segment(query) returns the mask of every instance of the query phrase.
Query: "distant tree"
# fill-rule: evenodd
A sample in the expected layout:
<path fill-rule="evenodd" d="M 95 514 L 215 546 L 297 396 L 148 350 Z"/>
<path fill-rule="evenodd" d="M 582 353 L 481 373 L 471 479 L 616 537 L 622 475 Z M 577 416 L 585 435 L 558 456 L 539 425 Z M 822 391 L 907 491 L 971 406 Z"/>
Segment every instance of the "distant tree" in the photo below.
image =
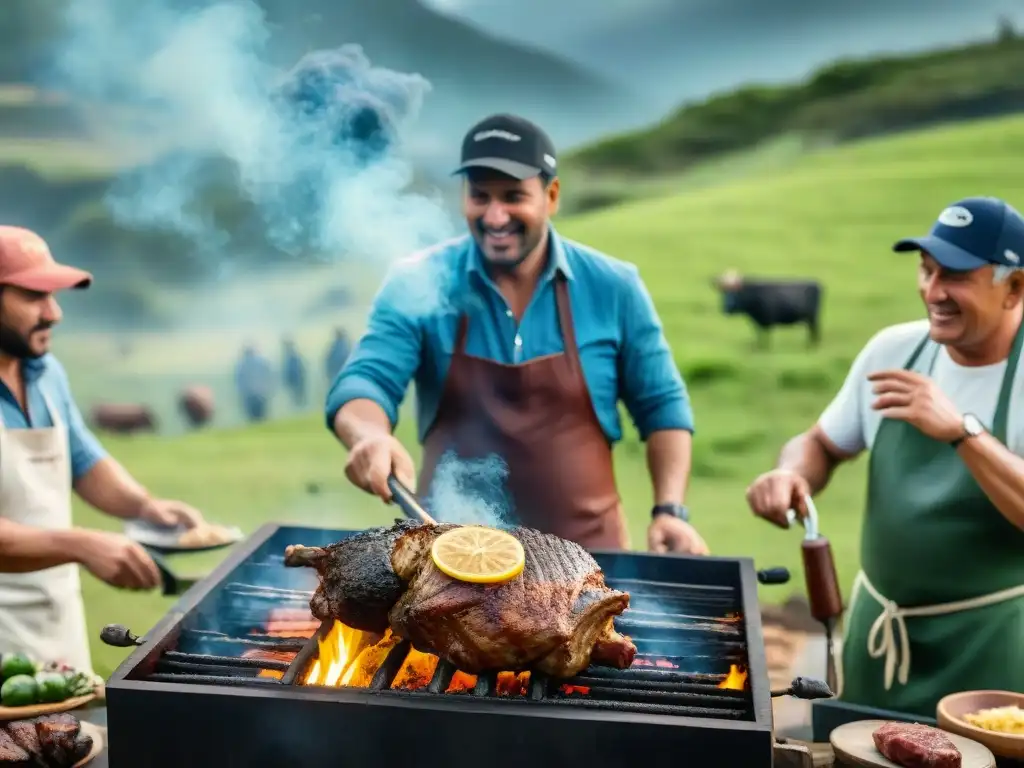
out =
<path fill-rule="evenodd" d="M 997 40 L 1001 43 L 1009 43 L 1015 41 L 1018 36 L 1014 25 L 1012 19 L 1005 15 L 999 16 L 998 25 Z"/>

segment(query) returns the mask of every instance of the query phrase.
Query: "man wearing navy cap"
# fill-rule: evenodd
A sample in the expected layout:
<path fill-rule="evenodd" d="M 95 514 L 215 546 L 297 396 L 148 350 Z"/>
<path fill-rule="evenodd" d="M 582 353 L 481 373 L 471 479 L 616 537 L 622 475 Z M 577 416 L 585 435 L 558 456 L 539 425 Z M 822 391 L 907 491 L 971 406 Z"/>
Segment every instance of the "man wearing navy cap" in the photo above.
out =
<path fill-rule="evenodd" d="M 646 543 L 651 550 L 707 554 L 706 544 L 689 523 L 684 498 L 690 467 L 692 415 L 687 393 L 649 295 L 635 267 L 560 237 L 548 221 L 559 207 L 556 149 L 544 131 L 524 118 L 496 114 L 471 127 L 462 144 L 463 209 L 470 233 L 399 265 L 378 293 L 365 333 L 333 385 L 327 401 L 327 424 L 350 452 L 345 474 L 359 487 L 390 501 L 389 473 L 411 485 L 414 474 L 411 456 L 392 434 L 407 387 L 415 379 L 423 460 L 417 487 L 437 519 L 455 522 L 512 522 L 550 532 L 592 548 L 624 548 L 629 542 L 612 463 L 612 445 L 623 436 L 617 404 L 624 401 L 646 445 L 654 505 Z M 425 310 L 415 298 L 440 275 L 446 277 L 442 300 Z M 484 472 L 489 457 L 499 457 L 508 473 Z"/>
<path fill-rule="evenodd" d="M 805 495 L 822 491 L 836 466 L 869 449 L 867 508 L 862 528 L 861 570 L 851 593 L 842 652 L 841 698 L 854 703 L 934 717 L 938 700 L 951 692 L 982 689 L 1024 690 L 1024 424 L 1024 378 L 1018 372 L 1022 341 L 1024 218 L 1001 199 L 975 197 L 945 207 L 928 235 L 898 241 L 893 250 L 919 253 L 918 286 L 928 319 L 891 326 L 876 334 L 857 357 L 840 392 L 813 427 L 786 444 L 777 468 L 757 478 L 746 494 L 754 513 L 786 528 L 789 508 L 805 514 Z"/>

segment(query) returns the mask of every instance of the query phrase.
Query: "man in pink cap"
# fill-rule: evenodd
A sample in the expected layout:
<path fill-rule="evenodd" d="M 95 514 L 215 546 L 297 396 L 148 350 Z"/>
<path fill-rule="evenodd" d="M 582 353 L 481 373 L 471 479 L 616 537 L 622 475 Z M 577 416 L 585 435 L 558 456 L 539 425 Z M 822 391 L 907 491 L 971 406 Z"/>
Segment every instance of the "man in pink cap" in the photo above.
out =
<path fill-rule="evenodd" d="M 51 330 L 62 318 L 55 294 L 65 289 L 89 287 L 93 277 L 87 272 L 55 262 L 45 242 L 32 231 L 0 225 L 0 653 L 25 652 L 45 662 L 62 661 L 85 671 L 91 667 L 78 564 L 111 586 L 141 590 L 157 587 L 161 574 L 143 548 L 121 535 L 72 527 L 71 491 L 103 512 L 122 519 L 142 519 L 161 525 L 193 527 L 203 519 L 197 511 L 182 502 L 155 499 L 106 453 L 86 426 L 72 397 L 65 368 L 49 353 Z"/>

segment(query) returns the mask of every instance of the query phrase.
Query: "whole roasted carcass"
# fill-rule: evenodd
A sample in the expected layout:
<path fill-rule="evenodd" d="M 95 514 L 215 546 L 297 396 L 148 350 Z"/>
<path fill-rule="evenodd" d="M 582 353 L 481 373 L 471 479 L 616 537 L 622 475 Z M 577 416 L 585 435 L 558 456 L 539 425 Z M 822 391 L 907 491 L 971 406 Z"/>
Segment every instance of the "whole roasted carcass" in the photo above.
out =
<path fill-rule="evenodd" d="M 315 567 L 321 579 L 310 604 L 313 615 L 323 621 L 336 620 L 355 629 L 380 633 L 390 628 L 395 635 L 408 639 L 417 650 L 446 659 L 466 673 L 535 669 L 556 677 L 573 677 L 591 663 L 625 669 L 631 665 L 637 649 L 629 639 L 615 632 L 612 620 L 629 606 L 629 594 L 608 588 L 598 563 L 579 545 L 526 527 L 509 530 L 524 546 L 525 564 L 522 574 L 503 584 L 476 584 L 456 580 L 439 571 L 429 553 L 435 537 L 458 526 L 451 524 L 426 525 L 402 520 L 392 527 L 371 529 L 326 547 L 288 546 L 285 565 Z"/>

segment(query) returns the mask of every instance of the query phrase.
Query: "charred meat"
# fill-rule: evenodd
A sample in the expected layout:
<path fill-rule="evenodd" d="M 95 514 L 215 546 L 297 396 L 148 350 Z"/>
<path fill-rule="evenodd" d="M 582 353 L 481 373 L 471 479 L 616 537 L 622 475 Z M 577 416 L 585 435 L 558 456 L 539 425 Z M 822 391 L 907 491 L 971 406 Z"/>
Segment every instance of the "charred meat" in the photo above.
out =
<path fill-rule="evenodd" d="M 321 580 L 310 606 L 315 616 L 323 621 L 336 620 L 351 627 L 380 632 L 389 626 L 394 634 L 409 640 L 417 650 L 444 658 L 466 673 L 535 669 L 557 677 L 573 677 L 592 663 L 619 668 L 629 668 L 637 650 L 631 641 L 614 630 L 613 619 L 628 607 L 629 595 L 609 588 L 596 561 L 580 545 L 529 528 L 510 529 L 523 546 L 527 558 L 523 572 L 507 583 L 493 585 L 465 583 L 446 576 L 434 564 L 429 552 L 436 536 L 458 526 L 450 524 L 428 525 L 404 522 L 390 528 L 372 530 L 325 548 L 288 547 L 286 565 L 315 567 Z M 381 581 L 385 589 L 372 589 L 359 583 L 373 572 L 380 578 L 380 547 L 388 548 L 390 577 Z M 373 608 L 375 622 L 367 621 L 367 610 L 355 596 L 372 592 L 377 599 Z M 369 546 L 375 551 L 374 569 L 367 568 L 365 554 Z M 360 539 L 356 549 L 345 546 Z M 360 559 L 350 559 L 358 548 Z"/>
<path fill-rule="evenodd" d="M 64 713 L 5 723 L 0 730 L 0 767 L 5 768 L 16 766 L 27 768 L 70 768 L 87 756 L 93 747 L 92 737 L 81 733 L 80 721 L 72 715 Z"/>
<path fill-rule="evenodd" d="M 310 604 L 312 615 L 323 622 L 335 618 L 353 628 L 369 632 L 382 633 L 389 627 L 388 614 L 407 587 L 396 574 L 391 564 L 391 552 L 397 539 L 404 533 L 417 527 L 417 522 L 399 521 L 391 528 L 373 528 L 326 547 L 289 546 L 285 553 L 285 564 L 293 567 L 304 566 L 316 569 L 321 579 Z"/>

